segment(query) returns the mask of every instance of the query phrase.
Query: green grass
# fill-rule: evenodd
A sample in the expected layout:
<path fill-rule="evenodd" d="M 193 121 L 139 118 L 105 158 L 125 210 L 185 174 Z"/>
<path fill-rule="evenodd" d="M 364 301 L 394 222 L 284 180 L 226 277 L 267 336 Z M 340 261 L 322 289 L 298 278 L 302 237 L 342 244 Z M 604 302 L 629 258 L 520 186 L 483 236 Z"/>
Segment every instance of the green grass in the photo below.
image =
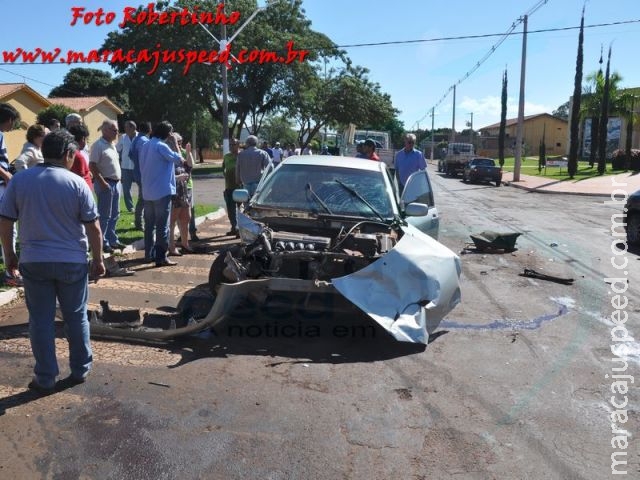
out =
<path fill-rule="evenodd" d="M 199 167 L 195 167 L 192 171 L 192 175 L 195 177 L 205 175 L 222 174 L 222 166 L 203 166 Z"/>
<path fill-rule="evenodd" d="M 129 245 L 143 238 L 143 232 L 135 229 L 135 217 L 133 212 L 128 212 L 125 207 L 123 198 L 121 196 L 120 207 L 120 215 L 116 227 L 116 232 L 121 243 Z M 216 211 L 219 207 L 212 205 L 207 205 L 197 204 L 195 207 L 195 214 L 196 218 Z M 137 198 L 133 195 L 134 206 Z"/>
<path fill-rule="evenodd" d="M 538 176 L 559 181 L 571 180 L 566 167 L 551 167 L 543 168 L 539 173 L 538 168 L 538 156 L 533 157 L 522 157 L 521 168 L 520 172 L 525 175 Z M 573 180 L 583 180 L 599 176 L 597 169 L 597 164 L 590 168 L 588 161 L 579 161 L 576 175 L 573 178 Z M 508 172 L 513 172 L 515 160 L 514 157 L 505 157 L 505 162 L 503 167 L 503 171 Z M 607 169 L 603 175 L 616 175 L 624 172 L 622 171 L 613 171 L 610 164 L 607 164 Z M 496 163 L 499 161 L 496 158 Z"/>

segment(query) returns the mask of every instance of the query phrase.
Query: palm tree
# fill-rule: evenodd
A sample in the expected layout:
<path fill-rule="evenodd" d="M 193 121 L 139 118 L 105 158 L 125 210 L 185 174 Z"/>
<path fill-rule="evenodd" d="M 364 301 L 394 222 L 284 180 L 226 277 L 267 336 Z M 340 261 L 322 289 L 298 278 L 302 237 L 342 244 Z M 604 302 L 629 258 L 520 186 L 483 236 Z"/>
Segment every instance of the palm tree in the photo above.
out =
<path fill-rule="evenodd" d="M 599 133 L 599 127 L 606 80 L 601 67 L 597 72 L 594 72 L 586 76 L 587 84 L 583 90 L 581 109 L 581 116 L 584 121 L 590 118 L 591 122 L 590 134 L 591 141 L 589 161 L 592 168 L 595 163 Z M 618 96 L 618 86 L 623 78 L 615 71 L 609 75 L 609 101 L 611 107 L 611 102 L 615 103 Z M 608 108 L 608 113 L 611 113 L 612 108 Z M 602 64 L 602 57 L 600 61 Z"/>

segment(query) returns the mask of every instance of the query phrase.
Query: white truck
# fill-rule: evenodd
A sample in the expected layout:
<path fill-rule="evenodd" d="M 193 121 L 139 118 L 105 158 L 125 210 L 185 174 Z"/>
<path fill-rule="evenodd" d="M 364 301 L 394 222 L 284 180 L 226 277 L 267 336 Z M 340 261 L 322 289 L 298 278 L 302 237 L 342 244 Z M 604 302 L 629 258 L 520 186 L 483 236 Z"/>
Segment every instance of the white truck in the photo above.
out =
<path fill-rule="evenodd" d="M 384 131 L 364 130 L 357 130 L 353 124 L 350 124 L 345 130 L 342 136 L 342 155 L 355 157 L 357 153 L 356 148 L 358 142 L 362 142 L 369 138 L 376 142 L 376 153 L 387 166 L 392 169 L 394 168 L 395 155 L 395 151 L 391 146 L 389 133 Z"/>
<path fill-rule="evenodd" d="M 438 170 L 445 172 L 447 176 L 457 176 L 458 173 L 462 174 L 468 162 L 475 157 L 474 145 L 469 143 L 463 143 L 453 142 L 448 144 L 446 156 L 438 165 Z"/>

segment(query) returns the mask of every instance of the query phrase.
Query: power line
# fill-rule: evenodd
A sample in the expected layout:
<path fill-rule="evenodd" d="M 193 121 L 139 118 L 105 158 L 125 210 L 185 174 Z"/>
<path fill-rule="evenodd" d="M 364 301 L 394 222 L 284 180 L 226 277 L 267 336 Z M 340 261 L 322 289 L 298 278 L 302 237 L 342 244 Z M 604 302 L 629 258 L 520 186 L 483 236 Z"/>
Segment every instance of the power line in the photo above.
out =
<path fill-rule="evenodd" d="M 439 37 L 427 39 L 404 40 L 380 42 L 340 45 L 338 45 L 334 48 L 349 48 L 392 45 L 398 45 L 420 43 L 426 43 L 444 41 L 476 39 L 496 37 L 501 37 L 505 35 L 504 31 L 503 33 L 497 33 L 459 36 L 445 37 Z M 629 20 L 607 23 L 593 24 L 584 26 L 585 29 L 590 28 L 595 28 L 620 25 L 636 23 L 640 23 L 640 19 Z M 560 31 L 577 30 L 581 26 L 573 26 L 571 27 L 565 27 L 533 30 L 529 30 L 528 34 L 556 32 Z M 521 35 L 523 32 L 516 32 L 509 35 Z M 305 48 L 309 51 L 317 48 Z"/>

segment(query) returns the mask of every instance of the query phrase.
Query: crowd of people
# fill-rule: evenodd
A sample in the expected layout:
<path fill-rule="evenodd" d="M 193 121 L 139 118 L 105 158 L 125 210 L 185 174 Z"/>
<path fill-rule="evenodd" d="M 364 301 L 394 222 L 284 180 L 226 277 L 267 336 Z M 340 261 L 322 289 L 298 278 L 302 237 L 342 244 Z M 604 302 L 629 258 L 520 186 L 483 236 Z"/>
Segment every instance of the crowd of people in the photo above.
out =
<path fill-rule="evenodd" d="M 126 209 L 134 214 L 135 228 L 144 231 L 145 261 L 160 267 L 176 265 L 169 257 L 194 252 L 188 240 L 196 241 L 192 172 L 194 161 L 190 144 L 183 145 L 183 139 L 166 120 L 153 126 L 148 122 L 125 121 L 122 136 L 115 120 L 105 120 L 100 127 L 100 137 L 88 147 L 89 131 L 79 115 L 74 113 L 65 117 L 63 129 L 57 120 L 46 125 L 29 125 L 23 150 L 11 162 L 2 133 L 12 130 L 20 120 L 20 114 L 10 104 L 0 103 L 0 243 L 5 269 L 5 284 L 24 287 L 32 349 L 35 360 L 34 377 L 28 387 L 41 395 L 84 382 L 91 368 L 92 360 L 87 313 L 88 280 L 105 274 L 104 255 L 123 248 L 116 227 L 120 213 L 120 195 Z M 310 147 L 297 149 L 291 144 L 282 148 L 278 141 L 271 146 L 265 141 L 258 149 L 258 137 L 249 135 L 243 149 L 237 138 L 230 139 L 230 152 L 224 155 L 222 164 L 225 184 L 224 197 L 231 228 L 227 235 L 239 236 L 233 191 L 241 186 L 253 196 L 265 169 L 278 166 L 288 156 L 312 154 Z M 413 172 L 426 168 L 424 156 L 415 147 L 415 136 L 409 133 L 405 138 L 405 147 L 395 155 L 396 170 L 401 187 Z M 57 303 L 61 310 L 71 353 L 69 357 L 70 376 L 56 383 L 59 372 L 55 351 L 55 313 Z M 375 141 L 368 139 L 358 146 L 358 157 L 378 161 Z M 17 225 L 19 230 L 20 260 L 16 251 Z M 137 201 L 132 194 L 133 184 L 138 186 Z M 176 225 L 179 232 L 179 248 L 175 237 Z"/>

